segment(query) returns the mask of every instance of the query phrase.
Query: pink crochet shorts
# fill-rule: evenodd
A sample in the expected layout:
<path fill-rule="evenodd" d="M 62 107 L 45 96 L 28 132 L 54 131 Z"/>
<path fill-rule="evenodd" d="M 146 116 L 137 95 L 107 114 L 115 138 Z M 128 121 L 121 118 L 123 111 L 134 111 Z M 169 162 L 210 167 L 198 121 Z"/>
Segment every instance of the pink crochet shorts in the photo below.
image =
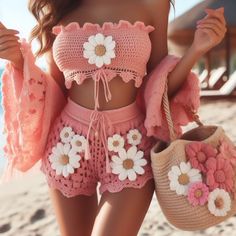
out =
<path fill-rule="evenodd" d="M 68 101 L 61 113 L 56 119 L 49 133 L 47 145 L 40 169 L 46 176 L 49 187 L 58 189 L 67 197 L 71 197 L 82 194 L 91 196 L 96 193 L 98 181 L 100 183 L 99 192 L 101 194 L 107 190 L 110 192 L 118 192 L 126 187 L 141 188 L 148 180 L 153 178 L 150 156 L 150 150 L 154 143 L 154 138 L 146 136 L 146 130 L 144 126 L 144 120 L 145 116 L 141 111 L 136 102 L 124 107 L 116 109 L 101 111 L 91 110 L 77 104 L 68 97 Z"/>

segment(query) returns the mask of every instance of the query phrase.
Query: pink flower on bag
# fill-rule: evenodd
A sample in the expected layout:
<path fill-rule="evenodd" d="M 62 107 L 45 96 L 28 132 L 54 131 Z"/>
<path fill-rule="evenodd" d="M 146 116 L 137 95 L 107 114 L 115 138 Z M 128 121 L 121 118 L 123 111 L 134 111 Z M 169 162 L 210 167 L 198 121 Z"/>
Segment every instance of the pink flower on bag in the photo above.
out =
<path fill-rule="evenodd" d="M 205 166 L 206 161 L 210 158 L 215 158 L 217 153 L 217 150 L 212 146 L 203 142 L 198 141 L 194 141 L 186 145 L 185 148 L 186 155 L 190 162 L 192 166 L 192 167 L 196 168 L 200 170 L 204 173 L 206 173 L 207 170 Z"/>
<path fill-rule="evenodd" d="M 203 205 L 207 202 L 209 193 L 209 189 L 206 184 L 205 184 L 202 182 L 196 182 L 192 184 L 191 184 L 188 189 L 188 201 L 194 206 L 199 205 Z"/>
<path fill-rule="evenodd" d="M 227 159 L 222 158 L 218 155 L 215 159 L 211 158 L 206 161 L 206 166 L 208 170 L 206 174 L 206 183 L 209 187 L 209 190 L 212 190 L 216 188 L 222 188 L 226 190 L 228 192 L 232 192 L 234 183 L 233 181 L 234 179 L 234 171 L 229 160 Z"/>
<path fill-rule="evenodd" d="M 232 165 L 236 166 L 236 148 L 230 143 L 223 139 L 220 140 L 219 154 L 220 152 L 219 156 L 221 153 L 221 158 L 225 158 L 229 159 L 232 164 Z"/>

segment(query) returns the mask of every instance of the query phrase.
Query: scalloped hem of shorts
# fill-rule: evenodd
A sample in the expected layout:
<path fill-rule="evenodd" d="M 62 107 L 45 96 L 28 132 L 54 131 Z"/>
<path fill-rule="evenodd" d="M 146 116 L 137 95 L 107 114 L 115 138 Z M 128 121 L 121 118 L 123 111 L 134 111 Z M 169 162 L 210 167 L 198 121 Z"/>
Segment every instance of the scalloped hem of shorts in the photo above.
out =
<path fill-rule="evenodd" d="M 122 186 L 122 182 L 121 185 L 117 186 L 117 183 L 113 185 L 112 184 L 108 184 L 104 185 L 100 188 L 99 189 L 99 194 L 102 195 L 105 191 L 109 191 L 110 193 L 114 193 L 119 192 L 125 188 L 129 187 L 136 188 L 140 189 L 141 188 L 146 184 L 148 180 L 153 179 L 154 179 L 153 174 L 154 173 L 150 172 L 149 173 L 139 185 L 137 185 L 135 181 L 133 182 L 131 181 L 123 185 Z"/>
<path fill-rule="evenodd" d="M 97 193 L 97 191 L 90 193 L 92 192 L 88 192 L 80 189 L 80 190 L 75 192 L 72 194 L 67 194 L 66 192 L 62 191 L 62 189 L 54 184 L 52 183 L 47 182 L 50 189 L 56 189 L 60 191 L 65 197 L 69 198 L 81 195 L 90 196 L 91 196 Z"/>
<path fill-rule="evenodd" d="M 52 182 L 49 182 L 47 176 L 47 174 L 42 165 L 40 169 L 45 175 L 46 181 L 48 185 L 48 187 L 52 189 L 56 189 L 60 191 L 63 195 L 64 196 L 68 198 L 74 197 L 80 195 L 91 196 L 96 193 L 97 193 L 97 190 L 91 193 L 84 190 L 81 191 L 81 189 L 72 194 L 67 194 L 66 192 L 62 191 L 62 189 L 58 186 Z"/>

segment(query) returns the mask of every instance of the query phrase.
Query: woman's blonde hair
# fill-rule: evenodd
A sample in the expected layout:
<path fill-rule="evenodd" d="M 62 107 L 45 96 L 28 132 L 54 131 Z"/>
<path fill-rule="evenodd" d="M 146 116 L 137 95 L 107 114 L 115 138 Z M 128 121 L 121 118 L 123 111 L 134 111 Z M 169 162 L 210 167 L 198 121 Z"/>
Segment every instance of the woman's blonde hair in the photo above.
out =
<path fill-rule="evenodd" d="M 57 25 L 60 20 L 71 11 L 82 3 L 82 0 L 29 0 L 28 7 L 29 11 L 33 14 L 37 22 L 37 24 L 32 30 L 30 34 L 29 40 L 30 44 L 35 37 L 39 42 L 40 46 L 36 54 L 37 57 L 42 55 L 50 49 L 55 38 L 51 31 L 53 26 Z M 170 1 L 174 8 L 174 0 L 170 0 Z"/>

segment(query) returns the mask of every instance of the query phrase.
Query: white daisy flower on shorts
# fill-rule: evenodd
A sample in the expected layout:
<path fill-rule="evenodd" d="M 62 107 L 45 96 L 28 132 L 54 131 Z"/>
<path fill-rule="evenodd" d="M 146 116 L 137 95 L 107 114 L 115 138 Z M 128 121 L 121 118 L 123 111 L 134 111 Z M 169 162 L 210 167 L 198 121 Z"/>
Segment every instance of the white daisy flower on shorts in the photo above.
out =
<path fill-rule="evenodd" d="M 86 147 L 87 140 L 86 139 L 83 135 L 79 135 L 77 134 L 73 136 L 71 140 L 72 149 L 73 149 L 78 152 L 84 152 Z"/>
<path fill-rule="evenodd" d="M 112 137 L 108 137 L 108 150 L 111 151 L 117 152 L 124 147 L 124 142 L 125 142 L 123 137 L 122 136 L 118 134 L 114 134 Z"/>
<path fill-rule="evenodd" d="M 211 213 L 212 214 L 216 216 L 226 216 L 228 211 L 231 209 L 231 199 L 228 192 L 227 193 L 224 189 L 216 188 L 209 194 L 208 199 L 208 208 Z"/>
<path fill-rule="evenodd" d="M 140 150 L 138 152 L 136 146 L 131 146 L 127 151 L 123 148 L 118 151 L 119 156 L 115 155 L 112 156 L 112 161 L 110 164 L 112 168 L 112 173 L 117 174 L 119 174 L 118 178 L 121 180 L 125 180 L 127 177 L 131 181 L 135 180 L 137 177 L 136 173 L 140 174 L 140 175 L 144 174 L 145 170 L 142 166 L 145 166 L 147 164 L 147 160 L 143 158 L 144 154 L 144 152 Z"/>
<path fill-rule="evenodd" d="M 181 162 L 179 166 L 176 165 L 171 167 L 171 169 L 168 173 L 168 177 L 170 181 L 170 189 L 174 191 L 176 191 L 177 195 L 187 195 L 189 184 L 194 183 L 192 182 L 202 181 L 202 177 L 199 169 L 192 168 L 190 162 Z"/>
<path fill-rule="evenodd" d="M 80 162 L 81 156 L 76 153 L 72 148 L 71 150 L 71 145 L 68 143 L 62 144 L 64 143 L 58 142 L 57 145 L 52 148 L 52 152 L 49 156 L 49 160 L 51 163 L 51 165 L 52 169 L 56 170 L 56 175 L 61 175 L 61 174 L 65 177 L 66 177 L 70 174 L 74 173 L 74 169 L 80 167 Z"/>
<path fill-rule="evenodd" d="M 105 36 L 101 33 L 96 33 L 98 34 L 89 36 L 88 41 L 83 44 L 84 51 L 83 52 L 83 56 L 88 59 L 89 64 L 96 64 L 97 67 L 102 67 L 103 65 L 104 64 L 108 64 L 107 65 L 111 63 L 111 58 L 115 58 L 115 54 L 114 50 L 116 43 L 113 39 L 112 41 L 112 37 L 111 35 L 107 36 Z"/>
<path fill-rule="evenodd" d="M 60 132 L 60 137 L 62 142 L 66 143 L 70 142 L 75 133 L 74 132 L 70 126 L 65 126 L 67 127 L 63 127 L 63 128 Z"/>
<path fill-rule="evenodd" d="M 142 136 L 138 129 L 133 129 L 129 130 L 129 131 L 127 135 L 128 143 L 132 145 L 137 145 L 141 143 L 141 140 Z"/>

